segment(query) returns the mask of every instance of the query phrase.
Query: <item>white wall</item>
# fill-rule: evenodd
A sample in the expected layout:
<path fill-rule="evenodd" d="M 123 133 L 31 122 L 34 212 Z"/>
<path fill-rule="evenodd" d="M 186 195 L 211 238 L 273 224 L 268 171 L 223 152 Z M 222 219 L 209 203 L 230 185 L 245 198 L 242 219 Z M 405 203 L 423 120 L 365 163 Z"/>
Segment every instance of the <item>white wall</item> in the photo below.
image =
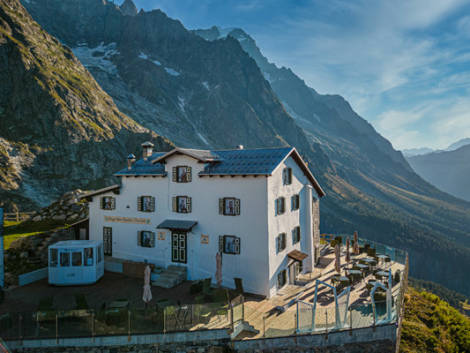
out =
<path fill-rule="evenodd" d="M 189 157 L 181 155 L 175 155 L 167 159 L 166 169 L 168 173 L 167 177 L 123 177 L 120 195 L 107 194 L 116 197 L 116 209 L 112 211 L 101 210 L 99 201 L 102 195 L 96 196 L 90 204 L 90 239 L 102 239 L 103 226 L 113 227 L 113 256 L 124 259 L 145 260 L 163 266 L 176 264 L 171 262 L 171 234 L 170 230 L 156 229 L 156 226 L 166 219 L 177 219 L 194 220 L 199 222 L 188 235 L 188 261 L 187 265 L 189 279 L 198 279 L 210 277 L 215 281 L 216 261 L 215 257 L 218 250 L 218 235 L 234 235 L 241 238 L 241 255 L 223 254 L 223 286 L 234 287 L 233 277 L 243 278 L 244 289 L 249 292 L 268 294 L 268 249 L 266 245 L 268 241 L 267 213 L 267 176 L 252 177 L 218 177 L 198 176 L 204 165 Z M 235 197 L 241 200 L 241 216 L 219 216 L 218 199 L 223 197 Z M 174 183 L 171 179 L 172 166 L 187 165 L 192 166 L 192 183 Z M 188 214 L 172 213 L 172 196 L 186 196 L 192 197 L 192 212 Z M 137 246 L 137 233 L 140 229 L 154 231 L 157 237 L 155 248 L 146 248 Z M 151 220 L 149 225 L 104 222 L 104 215 L 147 218 Z M 150 213 L 137 211 L 137 197 L 144 195 L 155 196 L 156 212 Z M 209 244 L 201 244 L 201 234 L 209 234 Z M 158 232 L 164 232 L 166 236 L 165 240 L 158 240 Z"/>
<path fill-rule="evenodd" d="M 296 249 L 308 254 L 310 259 L 313 257 L 312 246 L 307 242 L 312 242 L 312 239 L 307 237 L 306 221 L 307 217 L 306 210 L 306 185 L 311 185 L 308 179 L 293 158 L 289 157 L 281 164 L 277 167 L 272 176 L 268 180 L 268 209 L 269 238 L 268 246 L 270 255 L 271 254 L 269 266 L 269 292 L 272 297 L 277 291 L 277 276 L 279 272 L 285 269 L 288 273 L 288 265 L 291 261 L 286 255 L 291 251 Z M 286 209 L 284 214 L 280 215 L 275 215 L 275 200 L 282 196 L 286 199 Z M 276 255 L 276 239 L 278 234 L 286 232 L 286 248 Z M 287 167 L 292 168 L 292 183 L 284 186 L 282 177 L 283 169 Z M 291 211 L 291 195 L 300 194 L 300 206 L 299 210 Z M 299 243 L 293 245 L 292 236 L 292 231 L 296 226 L 300 226 L 301 230 L 301 239 Z M 313 189 L 313 195 L 318 199 L 316 192 Z M 308 266 L 304 266 L 304 271 L 309 270 Z"/>

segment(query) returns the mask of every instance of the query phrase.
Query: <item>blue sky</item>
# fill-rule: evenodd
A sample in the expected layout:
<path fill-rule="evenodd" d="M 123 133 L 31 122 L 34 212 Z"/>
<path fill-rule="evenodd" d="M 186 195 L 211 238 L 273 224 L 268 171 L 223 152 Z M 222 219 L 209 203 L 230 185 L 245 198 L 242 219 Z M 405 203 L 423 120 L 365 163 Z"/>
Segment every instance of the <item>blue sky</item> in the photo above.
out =
<path fill-rule="evenodd" d="M 244 0 L 134 0 L 137 7 L 147 9 L 160 8 L 171 17 L 179 20 L 189 29 L 209 27 L 215 25 L 226 27 L 241 27 L 253 37 L 269 60 L 280 66 L 289 67 L 320 93 L 342 94 L 358 113 L 373 124 L 378 131 L 392 142 L 396 149 L 419 147 L 443 148 L 461 138 L 470 137 L 470 19 L 470 2 L 458 0 L 359 1 L 337 0 L 320 1 Z"/>

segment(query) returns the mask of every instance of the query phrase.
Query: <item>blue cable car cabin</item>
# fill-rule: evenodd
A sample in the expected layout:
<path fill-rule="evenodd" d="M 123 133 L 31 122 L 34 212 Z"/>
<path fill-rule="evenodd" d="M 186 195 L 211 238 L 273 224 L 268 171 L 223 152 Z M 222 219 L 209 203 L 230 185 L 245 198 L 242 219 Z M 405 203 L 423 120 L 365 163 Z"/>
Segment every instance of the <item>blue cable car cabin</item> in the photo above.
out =
<path fill-rule="evenodd" d="M 61 241 L 49 246 L 48 278 L 49 284 L 56 285 L 71 285 L 92 284 L 97 282 L 104 274 L 104 265 L 103 246 L 102 241 L 92 240 L 69 240 L 65 241 Z"/>

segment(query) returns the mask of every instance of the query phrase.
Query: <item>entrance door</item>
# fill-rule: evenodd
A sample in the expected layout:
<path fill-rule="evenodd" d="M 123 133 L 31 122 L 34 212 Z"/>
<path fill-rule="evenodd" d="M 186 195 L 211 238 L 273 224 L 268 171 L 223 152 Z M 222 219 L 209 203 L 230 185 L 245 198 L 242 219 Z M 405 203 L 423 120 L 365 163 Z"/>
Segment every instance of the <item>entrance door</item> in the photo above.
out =
<path fill-rule="evenodd" d="M 107 256 L 112 256 L 112 228 L 110 227 L 103 227 L 103 245 L 104 255 Z"/>
<path fill-rule="evenodd" d="M 296 261 L 289 265 L 289 284 L 295 284 L 296 279 L 297 281 L 298 276 L 301 271 L 301 263 L 300 263 Z"/>
<path fill-rule="evenodd" d="M 185 263 L 187 263 L 187 234 L 183 232 L 172 232 L 172 262 Z"/>

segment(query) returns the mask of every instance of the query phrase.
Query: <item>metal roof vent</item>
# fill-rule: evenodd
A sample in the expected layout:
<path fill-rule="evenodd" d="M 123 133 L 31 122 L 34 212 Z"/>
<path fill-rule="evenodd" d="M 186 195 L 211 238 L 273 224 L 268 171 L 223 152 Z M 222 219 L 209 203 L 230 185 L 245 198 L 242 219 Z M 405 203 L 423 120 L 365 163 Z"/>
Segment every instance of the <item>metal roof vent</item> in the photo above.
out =
<path fill-rule="evenodd" d="M 145 141 L 147 142 L 142 143 L 143 153 L 143 159 L 145 160 L 153 154 L 153 150 L 154 144 L 149 141 Z"/>

